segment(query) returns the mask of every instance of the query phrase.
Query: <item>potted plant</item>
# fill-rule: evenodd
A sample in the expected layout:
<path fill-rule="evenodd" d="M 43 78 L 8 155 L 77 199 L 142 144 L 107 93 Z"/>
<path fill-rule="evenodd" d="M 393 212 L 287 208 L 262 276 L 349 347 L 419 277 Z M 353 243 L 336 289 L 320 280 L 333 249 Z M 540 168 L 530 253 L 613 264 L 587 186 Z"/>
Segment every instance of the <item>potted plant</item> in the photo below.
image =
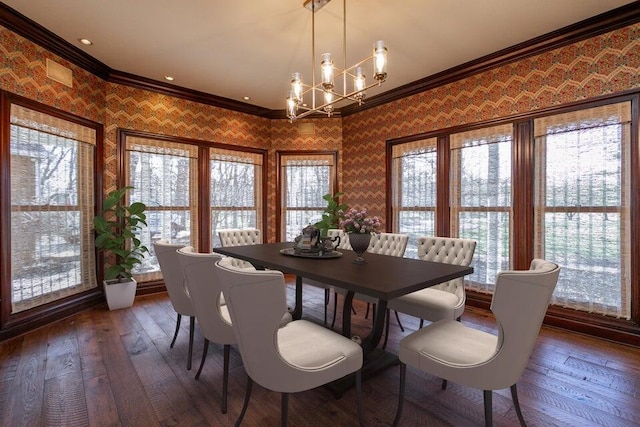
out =
<path fill-rule="evenodd" d="M 344 194 L 341 191 L 333 195 L 329 193 L 324 195 L 323 199 L 328 203 L 323 212 L 321 221 L 314 224 L 315 227 L 321 231 L 321 236 L 326 238 L 329 229 L 337 229 L 344 214 L 347 210 L 348 206 L 339 202 L 339 198 Z"/>
<path fill-rule="evenodd" d="M 135 298 L 136 284 L 131 272 L 135 265 L 141 263 L 140 259 L 149 251 L 135 234 L 140 231 L 142 225 L 146 226 L 145 203 L 137 202 L 128 205 L 124 204 L 123 199 L 127 191 L 134 187 L 127 186 L 109 193 L 103 201 L 102 213 L 94 218 L 93 222 L 96 234 L 95 246 L 106 254 L 113 254 L 116 258 L 115 263 L 106 269 L 104 275 L 104 289 L 109 309 L 113 310 L 131 306 Z"/>

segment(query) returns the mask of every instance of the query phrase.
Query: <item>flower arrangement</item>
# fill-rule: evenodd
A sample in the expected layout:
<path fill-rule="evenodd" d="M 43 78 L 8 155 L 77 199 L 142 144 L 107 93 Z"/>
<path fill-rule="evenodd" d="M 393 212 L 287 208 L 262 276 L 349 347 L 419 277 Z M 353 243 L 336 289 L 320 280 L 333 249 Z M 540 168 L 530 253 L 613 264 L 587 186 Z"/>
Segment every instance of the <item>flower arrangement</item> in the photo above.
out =
<path fill-rule="evenodd" d="M 359 210 L 352 208 L 342 214 L 342 219 L 339 224 L 341 229 L 348 233 L 358 233 L 363 234 L 376 232 L 381 225 L 379 217 L 375 216 L 368 218 L 366 209 Z"/>

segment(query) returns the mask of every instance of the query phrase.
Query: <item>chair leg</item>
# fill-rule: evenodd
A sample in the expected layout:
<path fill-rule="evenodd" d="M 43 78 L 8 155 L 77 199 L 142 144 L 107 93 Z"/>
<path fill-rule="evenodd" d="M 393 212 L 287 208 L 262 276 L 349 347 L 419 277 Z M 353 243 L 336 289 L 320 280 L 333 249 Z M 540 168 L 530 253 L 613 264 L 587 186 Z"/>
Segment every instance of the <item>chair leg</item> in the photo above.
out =
<path fill-rule="evenodd" d="M 204 345 L 202 357 L 200 366 L 196 374 L 195 379 L 199 379 L 202 370 L 208 353 L 209 341 L 206 337 L 204 340 Z"/>
<path fill-rule="evenodd" d="M 406 374 L 406 364 L 400 362 L 400 377 L 399 396 L 398 405 L 396 415 L 392 425 L 395 427 L 398 426 L 402 414 L 404 397 Z"/>
<path fill-rule="evenodd" d="M 368 318 L 370 306 L 370 303 L 367 303 L 367 306 L 365 316 L 364 316 L 366 320 Z M 374 311 L 375 313 L 375 308 Z"/>
<path fill-rule="evenodd" d="M 188 355 L 187 370 L 191 370 L 192 365 L 193 343 L 194 339 L 195 327 L 196 320 L 195 316 L 190 316 L 190 321 L 189 342 Z"/>
<path fill-rule="evenodd" d="M 222 401 L 221 412 L 226 415 L 227 412 L 227 403 L 228 385 L 229 367 L 230 345 L 226 344 L 223 351 L 223 380 Z"/>
<path fill-rule="evenodd" d="M 251 394 L 253 382 L 253 380 L 248 376 L 247 380 L 247 384 L 245 393 L 245 397 L 243 407 L 239 416 L 237 420 L 236 419 L 235 427 L 239 427 L 240 426 L 246 412 L 249 402 Z"/>
<path fill-rule="evenodd" d="M 325 288 L 324 293 L 324 324 L 326 327 L 327 323 L 327 308 L 329 303 L 330 297 L 330 290 L 327 288 Z"/>
<path fill-rule="evenodd" d="M 484 402 L 485 422 L 485 426 L 487 427 L 491 427 L 492 425 L 492 390 L 484 390 Z"/>
<path fill-rule="evenodd" d="M 447 386 L 448 383 L 446 379 L 444 379 L 442 380 L 442 384 L 441 386 L 442 390 L 446 390 Z"/>
<path fill-rule="evenodd" d="M 420 323 L 419 328 L 421 329 L 423 327 L 424 323 L 424 319 L 420 319 Z"/>
<path fill-rule="evenodd" d="M 356 373 L 355 377 L 356 395 L 356 399 L 357 409 L 359 424 L 361 427 L 364 426 L 363 414 L 362 407 L 362 372 L 360 368 Z"/>
<path fill-rule="evenodd" d="M 173 348 L 178 335 L 179 330 L 181 322 L 182 315 L 178 313 L 177 316 L 176 327 L 172 342 L 171 341 L 170 348 Z"/>
<path fill-rule="evenodd" d="M 397 311 L 394 311 L 396 319 L 400 328 L 402 332 L 405 332 L 405 330 L 399 318 L 399 315 Z"/>
<path fill-rule="evenodd" d="M 382 347 L 383 350 L 386 349 L 387 344 L 389 335 L 390 315 L 390 310 L 388 309 L 386 310 L 385 323 L 385 338 Z"/>
<path fill-rule="evenodd" d="M 519 420 L 522 427 L 526 427 L 526 424 L 523 417 L 519 403 L 516 384 L 514 384 L 510 387 L 511 391 L 512 399 L 513 400 L 515 409 Z"/>
<path fill-rule="evenodd" d="M 337 292 L 334 292 L 334 302 L 333 317 L 331 327 L 333 329 L 335 324 L 337 311 L 337 306 L 338 296 Z"/>
<path fill-rule="evenodd" d="M 288 409 L 289 393 L 284 393 L 283 391 L 282 395 L 281 408 L 281 427 L 286 427 L 287 425 L 288 413 Z"/>

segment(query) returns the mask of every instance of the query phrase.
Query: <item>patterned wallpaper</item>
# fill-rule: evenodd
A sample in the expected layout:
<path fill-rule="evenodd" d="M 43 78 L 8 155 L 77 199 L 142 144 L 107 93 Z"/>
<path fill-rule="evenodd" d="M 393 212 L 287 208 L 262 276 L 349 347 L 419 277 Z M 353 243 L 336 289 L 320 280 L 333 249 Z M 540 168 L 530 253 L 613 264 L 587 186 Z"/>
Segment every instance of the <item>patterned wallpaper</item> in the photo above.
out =
<path fill-rule="evenodd" d="M 385 142 L 390 139 L 529 112 L 548 107 L 640 87 L 640 23 L 631 26 L 492 70 L 344 118 L 302 120 L 315 123 L 315 135 L 300 135 L 297 127 L 286 120 L 271 120 L 106 82 L 54 55 L 42 48 L 0 26 L 0 88 L 104 124 L 105 131 L 106 189 L 115 188 L 115 135 L 118 127 L 217 142 L 269 149 L 268 176 L 268 241 L 275 238 L 275 150 L 340 150 L 341 166 L 339 170 L 345 202 L 354 207 L 367 207 L 374 215 L 385 216 Z M 46 77 L 45 66 L 47 57 L 73 70 L 74 88 L 69 88 Z"/>
<path fill-rule="evenodd" d="M 345 192 L 345 202 L 352 206 L 367 207 L 374 215 L 385 216 L 385 148 L 387 140 L 498 118 L 502 118 L 608 94 L 640 88 L 640 23 L 631 26 L 475 75 L 465 79 L 346 117 L 343 121 L 343 149 L 344 159 L 343 188 Z"/>
<path fill-rule="evenodd" d="M 63 59 L 5 28 L 0 25 L 0 88 L 7 91 L 74 114 L 93 121 L 102 123 L 104 119 L 104 104 L 106 84 L 103 80 Z M 50 59 L 72 70 L 74 83 L 72 89 L 46 77 L 46 59 Z"/>

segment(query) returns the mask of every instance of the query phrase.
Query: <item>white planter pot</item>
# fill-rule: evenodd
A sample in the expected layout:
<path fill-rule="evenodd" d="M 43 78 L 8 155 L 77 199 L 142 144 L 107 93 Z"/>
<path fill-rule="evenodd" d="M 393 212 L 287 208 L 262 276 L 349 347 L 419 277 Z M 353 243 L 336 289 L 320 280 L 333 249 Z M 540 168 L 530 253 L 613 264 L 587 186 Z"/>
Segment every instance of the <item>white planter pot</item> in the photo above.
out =
<path fill-rule="evenodd" d="M 103 281 L 104 289 L 109 309 L 110 310 L 115 310 L 132 306 L 135 298 L 137 284 L 135 280 L 131 278 L 131 281 L 120 282 L 116 279 L 108 280 Z"/>

